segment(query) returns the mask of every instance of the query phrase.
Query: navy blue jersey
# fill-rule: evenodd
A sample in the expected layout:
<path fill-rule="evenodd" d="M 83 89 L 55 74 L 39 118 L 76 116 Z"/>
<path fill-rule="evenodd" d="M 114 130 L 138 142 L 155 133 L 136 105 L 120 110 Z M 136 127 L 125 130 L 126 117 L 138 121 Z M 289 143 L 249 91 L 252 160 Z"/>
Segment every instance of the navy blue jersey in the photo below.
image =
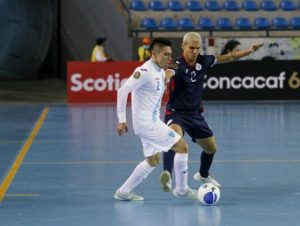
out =
<path fill-rule="evenodd" d="M 171 79 L 169 86 L 169 97 L 167 107 L 167 111 L 176 112 L 190 112 L 200 110 L 202 107 L 202 94 L 204 79 L 207 69 L 214 65 L 216 58 L 214 55 L 198 55 L 195 65 L 192 66 L 188 65 L 184 58 L 182 57 L 176 60 L 173 68 L 175 72 L 175 74 Z"/>

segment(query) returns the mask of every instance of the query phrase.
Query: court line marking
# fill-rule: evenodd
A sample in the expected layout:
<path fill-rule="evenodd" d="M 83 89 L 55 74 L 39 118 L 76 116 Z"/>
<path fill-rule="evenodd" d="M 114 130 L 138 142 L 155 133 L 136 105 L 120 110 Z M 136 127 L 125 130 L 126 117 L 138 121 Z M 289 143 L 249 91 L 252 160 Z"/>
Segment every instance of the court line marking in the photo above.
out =
<path fill-rule="evenodd" d="M 22 143 L 25 141 L 23 140 L 7 140 L 5 141 L 0 141 L 0 144 L 15 144 Z M 41 144 L 46 143 L 57 143 L 57 141 L 53 140 L 35 140 L 35 143 L 40 143 L 38 144 L 43 143 Z"/>
<path fill-rule="evenodd" d="M 11 194 L 6 194 L 5 197 L 39 197 L 42 195 L 40 194 L 33 193 L 29 194 L 21 193 L 23 194 L 15 193 L 17 194 L 13 193 L 9 193 Z"/>
<path fill-rule="evenodd" d="M 2 182 L 0 186 L 0 204 L 1 202 L 5 196 L 6 192 L 8 189 L 15 176 L 19 169 L 26 155 L 32 144 L 42 125 L 49 111 L 49 107 L 45 107 L 40 115 L 40 116 L 26 141 L 20 151 L 12 165 L 3 181 Z"/>
<path fill-rule="evenodd" d="M 36 161 L 32 162 L 24 162 L 23 165 L 92 165 L 111 164 L 135 164 L 141 162 L 139 161 Z M 300 163 L 300 159 L 289 159 L 277 160 L 267 159 L 265 160 L 215 160 L 214 163 Z M 199 161 L 189 161 L 189 163 L 199 163 Z"/>

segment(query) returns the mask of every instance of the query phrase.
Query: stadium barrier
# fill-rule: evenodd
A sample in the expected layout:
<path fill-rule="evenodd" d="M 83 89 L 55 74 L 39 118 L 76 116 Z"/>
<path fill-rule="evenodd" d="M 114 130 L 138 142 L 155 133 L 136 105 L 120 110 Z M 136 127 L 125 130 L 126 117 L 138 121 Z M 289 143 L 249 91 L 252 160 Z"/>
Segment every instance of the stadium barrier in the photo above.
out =
<path fill-rule="evenodd" d="M 204 81 L 204 100 L 300 100 L 300 65 L 299 61 L 289 61 L 263 60 L 261 61 L 240 61 L 229 63 L 216 65 L 208 71 Z M 126 80 L 132 73 L 137 66 L 141 65 L 141 62 L 133 61 L 120 62 L 93 63 L 87 62 L 68 62 L 67 75 L 67 94 L 69 103 L 112 103 L 116 102 L 117 94 L 117 90 Z"/>

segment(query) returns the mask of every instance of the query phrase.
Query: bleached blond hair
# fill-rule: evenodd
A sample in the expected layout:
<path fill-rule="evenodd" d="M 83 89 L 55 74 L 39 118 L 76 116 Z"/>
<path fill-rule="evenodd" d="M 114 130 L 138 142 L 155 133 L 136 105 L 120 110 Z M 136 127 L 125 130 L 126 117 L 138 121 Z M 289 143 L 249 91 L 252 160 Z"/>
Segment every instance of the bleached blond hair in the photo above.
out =
<path fill-rule="evenodd" d="M 187 43 L 196 42 L 194 41 L 198 42 L 198 40 L 201 44 L 201 35 L 199 33 L 195 32 L 187 32 L 183 37 L 183 44 Z"/>

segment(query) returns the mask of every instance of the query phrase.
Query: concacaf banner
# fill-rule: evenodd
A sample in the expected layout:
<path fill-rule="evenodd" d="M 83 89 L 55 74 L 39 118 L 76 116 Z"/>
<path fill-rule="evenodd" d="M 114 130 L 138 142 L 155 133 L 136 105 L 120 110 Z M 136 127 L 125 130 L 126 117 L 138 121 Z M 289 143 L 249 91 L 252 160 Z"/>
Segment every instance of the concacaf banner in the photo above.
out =
<path fill-rule="evenodd" d="M 207 72 L 207 76 L 205 80 L 204 99 L 209 100 L 300 100 L 300 61 L 298 60 L 291 61 L 275 60 L 260 60 L 258 61 L 238 61 L 230 63 L 218 64 L 213 67 Z"/>
<path fill-rule="evenodd" d="M 204 81 L 204 100 L 300 100 L 300 61 L 293 61 L 262 60 L 258 61 L 239 61 L 231 63 L 217 64 L 208 71 Z M 68 62 L 67 84 L 68 102 L 73 103 L 115 103 L 117 98 L 117 90 L 141 63 L 136 61 L 130 61 L 126 62 L 111 62 L 101 63 L 79 62 Z"/>

